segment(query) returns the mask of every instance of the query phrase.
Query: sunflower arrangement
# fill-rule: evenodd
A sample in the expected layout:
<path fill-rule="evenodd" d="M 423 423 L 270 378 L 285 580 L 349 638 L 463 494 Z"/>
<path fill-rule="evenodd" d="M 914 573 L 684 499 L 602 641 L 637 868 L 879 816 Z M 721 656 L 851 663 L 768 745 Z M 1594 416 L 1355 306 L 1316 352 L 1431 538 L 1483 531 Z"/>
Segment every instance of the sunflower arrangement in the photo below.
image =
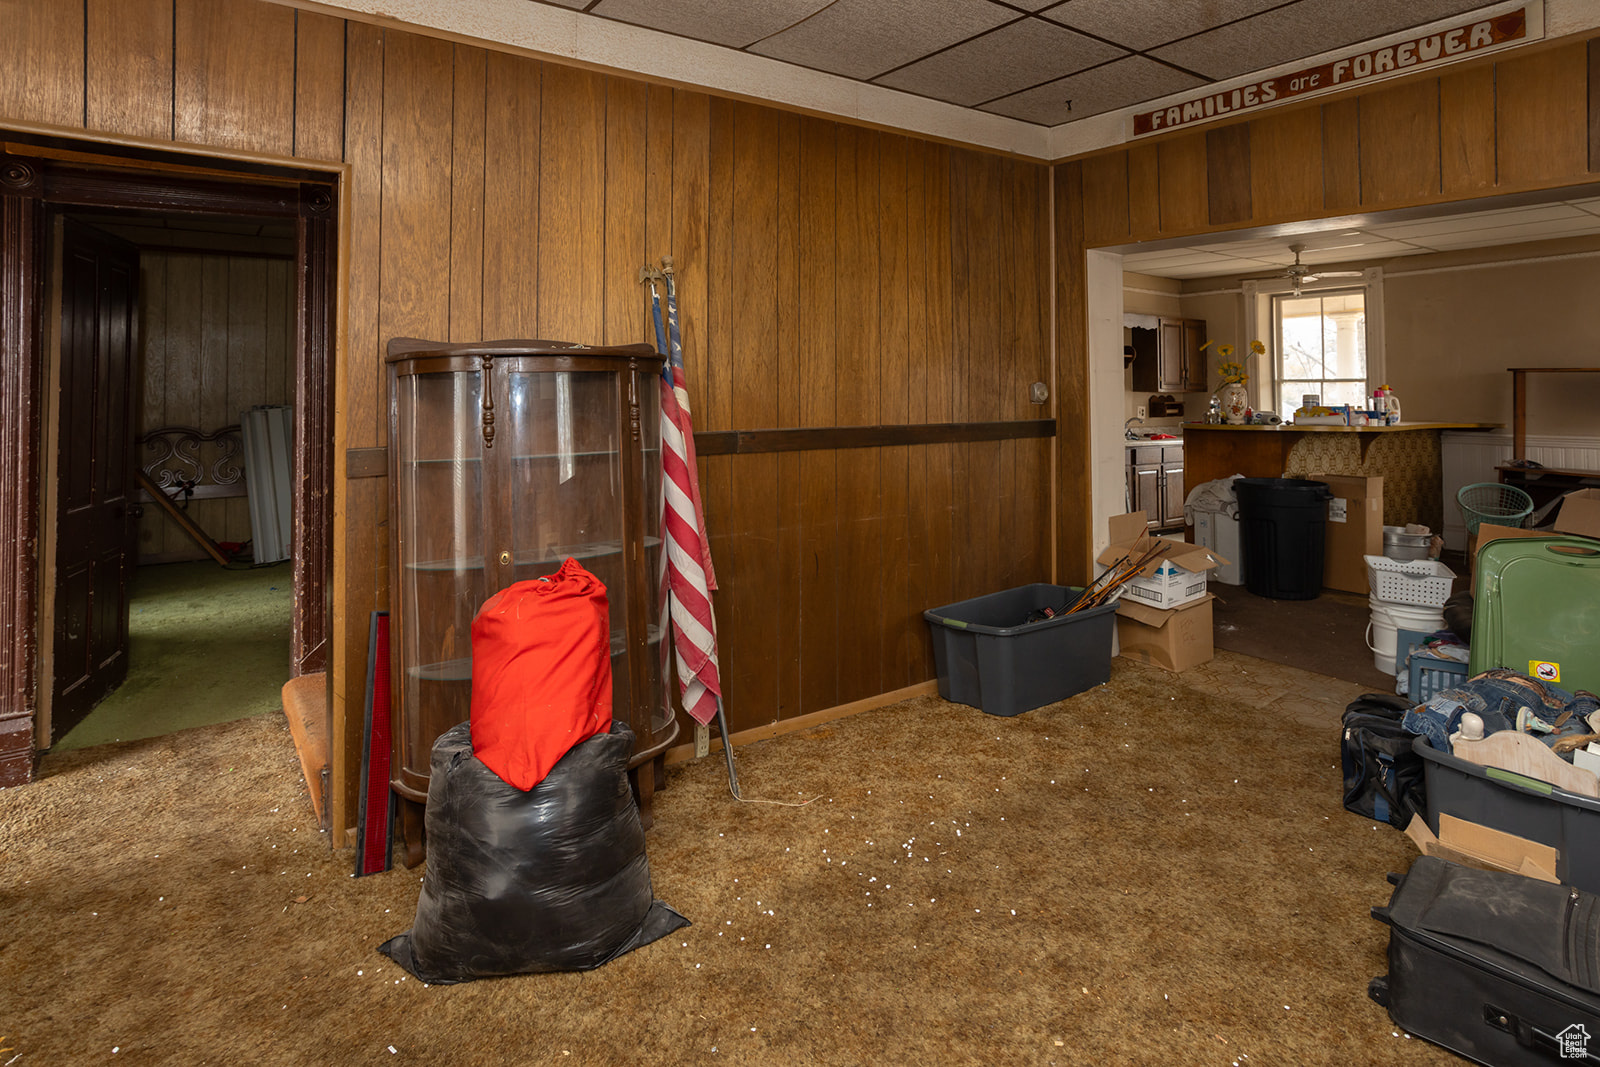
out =
<path fill-rule="evenodd" d="M 1222 361 L 1218 366 L 1218 374 L 1224 384 L 1246 384 L 1249 379 L 1246 365 L 1249 357 L 1242 363 L 1233 359 L 1235 350 L 1233 345 L 1224 343 L 1217 346 L 1216 350 Z M 1252 340 L 1248 346 L 1251 356 L 1265 355 L 1265 344 L 1259 340 Z M 1202 351 L 1211 345 L 1209 341 L 1202 347 Z"/>

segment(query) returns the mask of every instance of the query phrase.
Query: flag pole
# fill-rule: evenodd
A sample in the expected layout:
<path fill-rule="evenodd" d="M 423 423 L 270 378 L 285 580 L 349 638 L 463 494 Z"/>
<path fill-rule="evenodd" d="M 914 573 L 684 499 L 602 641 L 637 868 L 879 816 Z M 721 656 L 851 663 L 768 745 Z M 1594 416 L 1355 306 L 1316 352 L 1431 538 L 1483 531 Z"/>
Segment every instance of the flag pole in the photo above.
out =
<path fill-rule="evenodd" d="M 743 799 L 740 793 L 733 755 L 733 747 L 730 740 L 724 712 L 722 699 L 719 695 L 716 699 L 716 719 L 724 749 L 725 759 L 731 793 L 737 799 Z"/>
<path fill-rule="evenodd" d="M 663 396 L 668 399 L 679 387 L 676 372 L 681 366 L 672 260 L 664 256 L 661 271 L 646 265 L 639 270 L 639 283 L 649 285 L 657 347 L 668 359 L 663 371 Z M 688 469 L 688 492 L 693 504 L 695 531 L 700 539 L 696 562 L 703 568 L 706 615 L 703 621 L 709 630 L 711 642 L 711 666 L 715 667 L 715 622 L 710 603 L 711 591 L 715 588 L 698 488 L 694 481 L 694 461 L 692 427 L 688 422 L 687 402 L 683 399 L 685 445 L 683 459 Z M 663 635 L 663 670 L 670 672 L 676 658 L 680 689 L 686 691 L 689 683 L 682 675 L 685 665 L 681 648 L 677 657 L 666 656 L 667 645 L 677 647 L 683 637 L 673 605 L 683 603 L 673 593 L 669 575 L 672 538 L 666 527 L 666 487 L 668 479 L 664 469 L 662 484 L 663 489 L 662 574 L 661 584 L 663 620 L 666 631 Z M 714 696 L 714 715 L 723 744 L 730 791 L 735 798 L 742 801 L 720 687 L 713 670 L 714 685 L 707 685 L 697 677 L 706 690 L 694 703 L 697 708 L 705 695 Z M 669 313 L 670 339 L 661 319 L 658 281 L 666 282 Z M 697 729 L 710 725 L 692 714 Z M 666 459 L 667 447 L 663 443 L 662 458 Z M 684 711 L 693 712 L 687 702 Z"/>

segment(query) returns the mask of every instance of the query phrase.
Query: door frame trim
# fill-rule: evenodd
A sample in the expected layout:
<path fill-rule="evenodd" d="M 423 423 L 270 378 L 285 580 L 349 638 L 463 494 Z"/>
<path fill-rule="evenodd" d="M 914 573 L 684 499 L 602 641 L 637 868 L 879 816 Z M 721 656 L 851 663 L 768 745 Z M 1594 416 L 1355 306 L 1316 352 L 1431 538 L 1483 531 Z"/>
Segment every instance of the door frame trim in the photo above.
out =
<path fill-rule="evenodd" d="M 88 137 L 26 127 L 10 127 L 0 150 L 0 453 L 21 477 L 0 480 L 0 693 L 0 787 L 31 781 L 37 759 L 34 741 L 38 703 L 41 506 L 40 472 L 43 395 L 45 288 L 49 266 L 46 218 L 61 207 L 128 208 L 296 219 L 297 238 L 295 450 L 302 467 L 294 499 L 294 612 L 291 676 L 327 669 L 332 645 L 334 574 L 334 451 L 335 371 L 338 361 L 340 206 L 347 179 L 346 166 L 187 151 L 152 143 Z"/>

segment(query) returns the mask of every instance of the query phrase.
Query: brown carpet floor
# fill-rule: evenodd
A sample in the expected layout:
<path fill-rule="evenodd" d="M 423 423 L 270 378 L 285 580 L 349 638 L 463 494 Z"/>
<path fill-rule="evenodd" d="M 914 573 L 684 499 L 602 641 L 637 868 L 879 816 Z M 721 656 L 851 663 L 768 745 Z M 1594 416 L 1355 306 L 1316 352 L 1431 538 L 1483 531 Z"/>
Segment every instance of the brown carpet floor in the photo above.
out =
<path fill-rule="evenodd" d="M 816 802 L 790 808 L 732 800 L 719 757 L 671 768 L 648 845 L 656 893 L 695 924 L 595 971 L 425 987 L 375 951 L 381 941 L 411 926 L 420 870 L 351 878 L 352 858 L 317 833 L 285 724 L 262 717 L 46 757 L 40 782 L 0 792 L 0 1044 L 17 1063 L 276 1064 L 1446 1064 L 1456 1057 L 1399 1033 L 1364 990 L 1385 968 L 1386 931 L 1367 911 L 1389 899 L 1385 872 L 1407 868 L 1414 852 L 1401 834 L 1341 810 L 1337 715 L 1359 686 L 1226 652 L 1181 676 L 1117 659 L 1110 685 L 1009 720 L 931 698 L 916 699 L 737 750 L 746 797 Z"/>

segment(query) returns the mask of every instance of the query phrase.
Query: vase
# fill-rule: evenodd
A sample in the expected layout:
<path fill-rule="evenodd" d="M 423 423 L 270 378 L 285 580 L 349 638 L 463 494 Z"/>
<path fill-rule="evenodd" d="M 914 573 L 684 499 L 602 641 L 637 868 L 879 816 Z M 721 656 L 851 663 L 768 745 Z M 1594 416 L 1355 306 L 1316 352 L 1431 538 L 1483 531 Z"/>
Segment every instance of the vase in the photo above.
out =
<path fill-rule="evenodd" d="M 1242 383 L 1230 382 L 1221 386 L 1217 391 L 1216 395 L 1220 403 L 1224 422 L 1231 425 L 1243 425 L 1246 421 L 1246 414 L 1249 409 L 1249 398 L 1247 389 Z"/>

